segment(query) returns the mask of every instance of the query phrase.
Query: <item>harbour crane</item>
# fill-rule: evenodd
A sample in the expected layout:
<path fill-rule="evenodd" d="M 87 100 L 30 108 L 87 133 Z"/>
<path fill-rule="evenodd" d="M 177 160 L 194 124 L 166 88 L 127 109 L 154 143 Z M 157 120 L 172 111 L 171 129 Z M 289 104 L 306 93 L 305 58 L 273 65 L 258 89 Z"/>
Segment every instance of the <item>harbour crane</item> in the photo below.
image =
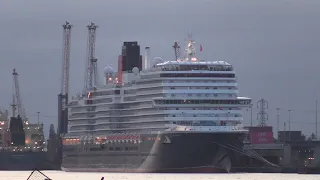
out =
<path fill-rule="evenodd" d="M 99 27 L 92 22 L 91 23 L 91 24 L 87 26 L 88 30 L 88 36 L 86 60 L 85 78 L 84 81 L 84 93 L 85 93 L 89 90 L 95 86 L 97 86 L 99 83 L 98 77 L 97 62 L 98 59 L 95 56 L 95 49 L 96 33 L 96 29 Z"/>
<path fill-rule="evenodd" d="M 13 100 L 13 104 L 11 105 L 13 109 L 13 118 L 15 115 L 16 108 L 17 110 L 17 115 L 19 115 L 22 119 L 23 121 L 27 122 L 28 120 L 26 116 L 25 110 L 23 106 L 23 104 L 21 98 L 19 83 L 18 78 L 18 74 L 15 68 L 14 67 L 12 75 L 13 74 L 14 89 Z"/>
<path fill-rule="evenodd" d="M 67 106 L 68 102 L 69 84 L 69 76 L 70 56 L 71 35 L 71 33 L 72 25 L 67 21 L 63 26 L 62 24 L 63 30 L 63 49 L 62 68 L 61 89 L 60 93 L 58 96 L 58 133 L 59 135 L 67 133 L 68 127 L 68 111 Z"/>

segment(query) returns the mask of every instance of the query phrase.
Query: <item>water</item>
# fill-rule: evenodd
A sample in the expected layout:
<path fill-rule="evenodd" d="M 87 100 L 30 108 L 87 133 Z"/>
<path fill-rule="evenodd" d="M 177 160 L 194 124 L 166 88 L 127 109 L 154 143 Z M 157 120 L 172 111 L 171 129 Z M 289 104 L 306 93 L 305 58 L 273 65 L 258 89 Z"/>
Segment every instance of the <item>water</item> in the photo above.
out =
<path fill-rule="evenodd" d="M 228 174 L 151 174 L 129 173 L 76 173 L 56 171 L 43 171 L 44 175 L 45 174 L 53 180 L 100 180 L 102 176 L 106 180 L 320 180 L 320 175 L 311 175 L 289 174 L 250 174 L 246 173 Z M 0 180 L 26 180 L 31 173 L 30 171 L 0 171 Z M 40 176 L 40 174 L 34 174 L 29 180 L 42 180 L 45 178 Z"/>

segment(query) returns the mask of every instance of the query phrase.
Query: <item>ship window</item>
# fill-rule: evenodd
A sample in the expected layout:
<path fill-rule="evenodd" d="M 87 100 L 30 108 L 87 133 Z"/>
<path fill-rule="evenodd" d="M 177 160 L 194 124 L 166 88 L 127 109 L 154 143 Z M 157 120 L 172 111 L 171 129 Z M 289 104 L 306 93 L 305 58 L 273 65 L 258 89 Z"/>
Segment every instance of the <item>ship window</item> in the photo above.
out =
<path fill-rule="evenodd" d="M 120 90 L 115 90 L 114 93 L 116 94 L 120 94 Z"/>

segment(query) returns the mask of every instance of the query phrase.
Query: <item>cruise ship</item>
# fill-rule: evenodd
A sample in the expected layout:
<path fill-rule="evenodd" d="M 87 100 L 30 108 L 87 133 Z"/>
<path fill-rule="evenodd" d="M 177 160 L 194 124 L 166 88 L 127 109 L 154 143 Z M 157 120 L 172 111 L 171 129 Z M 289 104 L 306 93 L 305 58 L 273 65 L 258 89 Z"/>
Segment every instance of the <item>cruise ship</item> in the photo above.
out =
<path fill-rule="evenodd" d="M 107 172 L 148 172 L 177 173 L 214 173 L 229 172 L 238 165 L 244 140 L 249 132 L 243 128 L 242 109 L 249 107 L 252 99 L 238 96 L 237 80 L 233 66 L 225 61 L 210 61 L 198 60 L 195 54 L 196 49 L 193 40 L 188 40 L 185 58 L 177 57 L 170 61 L 166 61 L 159 57 L 149 59 L 149 47 L 146 47 L 146 53 L 144 59 L 140 54 L 140 47 L 137 42 L 123 42 L 122 53 L 119 57 L 117 73 L 112 67 L 108 66 L 104 68 L 105 80 L 104 85 L 94 87 L 83 93 L 79 94 L 70 101 L 68 107 L 70 115 L 68 121 L 68 132 L 63 139 L 63 152 L 62 169 L 66 171 Z"/>

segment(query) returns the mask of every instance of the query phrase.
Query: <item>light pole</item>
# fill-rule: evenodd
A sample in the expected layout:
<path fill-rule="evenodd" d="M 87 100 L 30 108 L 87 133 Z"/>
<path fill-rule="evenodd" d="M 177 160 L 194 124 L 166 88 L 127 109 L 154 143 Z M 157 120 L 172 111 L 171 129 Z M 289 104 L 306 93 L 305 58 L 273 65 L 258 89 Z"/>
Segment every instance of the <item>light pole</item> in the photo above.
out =
<path fill-rule="evenodd" d="M 291 110 L 290 109 L 288 110 L 289 116 L 289 132 L 288 132 L 289 134 L 289 138 L 288 138 L 290 142 L 291 138 Z"/>
<path fill-rule="evenodd" d="M 275 109 L 277 110 L 277 138 L 279 141 L 279 114 L 280 108 Z"/>
<path fill-rule="evenodd" d="M 40 123 L 39 122 L 39 118 L 40 112 L 36 112 L 37 114 L 37 118 L 38 126 Z"/>
<path fill-rule="evenodd" d="M 315 132 L 316 130 L 315 134 L 316 132 L 315 136 L 316 134 L 316 140 L 318 140 L 318 121 L 317 123 L 318 115 L 318 102 L 316 99 L 316 115 L 315 113 L 316 117 L 316 121 L 315 125 L 316 127 Z"/>

